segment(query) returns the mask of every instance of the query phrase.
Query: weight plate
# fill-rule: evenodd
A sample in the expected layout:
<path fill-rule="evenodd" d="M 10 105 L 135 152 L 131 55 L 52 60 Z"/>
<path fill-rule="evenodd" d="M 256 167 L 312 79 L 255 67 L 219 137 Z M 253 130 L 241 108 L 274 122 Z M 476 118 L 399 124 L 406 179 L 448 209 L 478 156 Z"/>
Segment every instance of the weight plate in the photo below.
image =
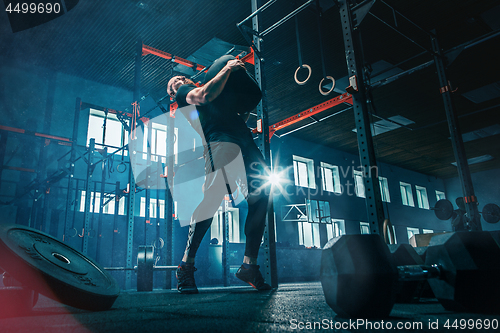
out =
<path fill-rule="evenodd" d="M 106 310 L 111 307 L 119 294 L 119 288 L 113 277 L 98 264 L 78 251 L 70 247 L 49 235 L 34 229 L 19 225 L 0 225 L 0 266 L 17 280 L 32 289 L 50 298 L 74 307 L 93 311 Z"/>
<path fill-rule="evenodd" d="M 491 204 L 486 204 L 483 208 L 482 213 L 483 219 L 488 223 L 493 223 L 491 224 L 497 223 L 500 219 L 500 208 L 497 204 L 489 203 Z"/>
<path fill-rule="evenodd" d="M 446 199 L 442 199 L 438 201 L 433 209 L 437 218 L 441 220 L 447 220 L 451 218 L 453 213 L 453 206 L 451 202 Z"/>

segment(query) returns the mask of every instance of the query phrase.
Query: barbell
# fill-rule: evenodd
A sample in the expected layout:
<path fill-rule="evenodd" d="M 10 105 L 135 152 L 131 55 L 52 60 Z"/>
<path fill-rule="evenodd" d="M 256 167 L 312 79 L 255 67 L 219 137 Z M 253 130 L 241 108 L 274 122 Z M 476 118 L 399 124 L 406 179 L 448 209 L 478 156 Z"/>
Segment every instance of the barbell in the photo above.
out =
<path fill-rule="evenodd" d="M 156 271 L 176 270 L 178 266 L 156 266 L 155 263 L 154 250 L 154 246 L 143 246 L 138 247 L 137 261 L 137 265 L 132 267 L 105 267 L 104 269 L 108 271 L 137 271 L 137 291 L 153 291 L 153 272 Z"/>
<path fill-rule="evenodd" d="M 435 205 L 435 207 L 431 208 L 435 213 L 436 217 L 441 220 L 447 220 L 452 218 L 454 210 L 452 204 L 449 200 L 445 199 L 440 199 Z M 500 208 L 497 204 L 489 203 L 484 206 L 481 213 L 484 220 L 488 223 L 494 224 L 500 221 Z"/>

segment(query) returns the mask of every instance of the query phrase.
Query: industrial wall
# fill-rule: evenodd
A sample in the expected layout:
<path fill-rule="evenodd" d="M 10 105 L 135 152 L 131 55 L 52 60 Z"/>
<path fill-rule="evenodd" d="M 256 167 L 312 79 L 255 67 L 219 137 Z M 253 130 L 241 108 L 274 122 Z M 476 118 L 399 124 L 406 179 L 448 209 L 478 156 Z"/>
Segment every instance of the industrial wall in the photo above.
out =
<path fill-rule="evenodd" d="M 68 176 L 50 186 L 50 191 L 34 193 L 34 179 L 45 179 L 65 165 L 67 158 L 62 158 L 71 149 L 60 141 L 34 135 L 38 133 L 65 138 L 72 138 L 76 98 L 93 105 L 121 110 L 131 109 L 132 92 L 60 73 L 55 73 L 33 65 L 6 61 L 1 68 L 0 111 L 3 125 L 15 130 L 0 131 L 3 163 L 0 187 L 0 201 L 13 204 L 0 206 L 2 221 L 32 225 L 35 217 L 37 227 L 58 237 L 78 249 L 81 245 L 80 232 L 84 214 L 79 210 L 78 193 L 70 194 L 72 213 L 69 220 L 65 220 L 68 191 Z M 273 137 L 271 141 L 274 169 L 282 172 L 286 195 L 274 188 L 279 275 L 281 281 L 317 279 L 320 250 L 305 248 L 299 245 L 297 223 L 282 221 L 282 206 L 293 204 L 303 204 L 306 199 L 329 201 L 331 210 L 331 218 L 345 220 L 345 233 L 360 233 L 360 222 L 366 222 L 365 198 L 356 197 L 352 170 L 358 170 L 359 157 L 287 136 L 282 138 Z M 431 208 L 436 202 L 435 190 L 442 191 L 452 200 L 457 193 L 457 180 L 446 181 L 393 166 L 380 164 L 377 170 L 380 176 L 388 178 L 390 202 L 383 205 L 386 215 L 395 227 L 397 242 L 408 243 L 407 226 L 438 231 L 451 230 L 450 222 L 437 220 L 432 210 L 402 205 L 399 181 L 411 184 L 415 195 L 415 184 L 426 188 Z M 93 216 L 92 224 L 101 226 L 101 237 L 93 237 L 89 243 L 89 256 L 96 258 L 105 266 L 125 266 L 126 234 L 125 230 L 126 217 L 101 214 L 101 217 Z M 138 193 L 135 207 L 134 252 L 139 245 L 152 243 L 157 237 L 156 219 L 146 220 L 138 216 L 140 209 L 139 199 L 145 193 Z M 293 155 L 314 160 L 316 188 L 312 189 L 294 186 Z M 345 191 L 341 194 L 322 191 L 321 184 L 320 162 L 338 166 Z M 103 174 L 103 166 L 98 166 L 94 172 L 94 182 L 100 182 L 102 175 L 106 174 L 107 191 L 117 183 L 120 189 L 126 187 L 129 170 L 120 174 L 115 168 L 122 160 L 120 155 L 109 160 L 115 165 L 105 164 L 109 172 Z M 180 195 L 187 200 L 179 204 L 178 218 L 189 219 L 189 212 L 201 199 L 201 182 L 198 178 Z M 175 119 L 175 127 L 179 128 L 179 152 L 190 150 L 195 134 L 181 115 Z M 174 258 L 181 258 L 188 229 L 179 227 L 174 230 Z M 90 109 L 85 109 L 80 113 L 78 131 L 78 145 L 85 146 Z M 479 183 L 476 192 L 482 203 L 493 202 L 498 193 L 480 197 L 481 188 L 488 185 L 487 179 L 493 172 L 482 173 L 473 181 Z M 207 235 L 200 248 L 200 268 L 210 269 L 210 263 L 203 264 L 203 259 L 211 258 L 210 249 L 214 247 Z M 76 164 L 75 179 L 81 179 L 79 186 L 83 188 L 87 165 L 80 159 Z M 236 265 L 243 252 L 243 244 L 231 244 L 231 265 Z M 155 273 L 155 287 L 164 287 L 166 273 Z M 80 233 L 70 239 L 64 234 L 65 222 Z M 199 277 L 199 286 L 211 284 L 218 279 Z M 321 225 L 321 247 L 328 241 L 325 227 Z M 152 193 L 152 198 L 165 199 L 164 190 Z M 246 214 L 246 205 L 240 204 L 240 221 Z M 114 273 L 123 288 L 123 273 Z M 201 160 L 191 161 L 191 167 L 203 165 Z M 15 129 L 27 130 L 24 135 Z"/>

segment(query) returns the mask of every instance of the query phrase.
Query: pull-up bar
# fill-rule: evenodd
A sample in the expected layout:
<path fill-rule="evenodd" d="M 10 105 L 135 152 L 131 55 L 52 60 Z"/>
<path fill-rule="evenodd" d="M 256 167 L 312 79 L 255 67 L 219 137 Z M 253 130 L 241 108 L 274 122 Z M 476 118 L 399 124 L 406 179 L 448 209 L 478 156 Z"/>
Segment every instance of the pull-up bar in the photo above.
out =
<path fill-rule="evenodd" d="M 308 1 L 293 11 L 277 22 L 262 32 L 257 32 L 257 37 L 262 37 L 266 35 L 274 30 L 303 10 L 313 2 L 316 0 L 308 0 Z M 241 22 L 236 25 L 239 29 L 244 23 L 269 7 L 277 0 L 270 0 L 262 6 L 255 11 Z"/>

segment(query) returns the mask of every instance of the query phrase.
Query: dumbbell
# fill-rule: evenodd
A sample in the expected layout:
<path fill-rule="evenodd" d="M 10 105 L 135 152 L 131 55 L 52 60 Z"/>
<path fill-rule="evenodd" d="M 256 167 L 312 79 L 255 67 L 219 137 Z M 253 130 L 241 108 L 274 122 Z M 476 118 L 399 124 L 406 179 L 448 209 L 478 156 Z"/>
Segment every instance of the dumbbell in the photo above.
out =
<path fill-rule="evenodd" d="M 500 248 L 488 232 L 458 232 L 438 235 L 433 238 L 427 251 L 425 265 L 396 266 L 387 246 L 378 235 L 345 235 L 330 240 L 325 246 L 322 252 L 320 277 L 326 301 L 331 308 L 341 317 L 354 318 L 378 318 L 388 316 L 394 305 L 399 281 L 428 281 L 436 297 L 446 310 L 486 313 L 500 313 L 500 305 L 497 301 L 500 296 L 500 289 L 496 285 L 500 278 L 500 268 L 498 264 L 500 257 Z"/>

